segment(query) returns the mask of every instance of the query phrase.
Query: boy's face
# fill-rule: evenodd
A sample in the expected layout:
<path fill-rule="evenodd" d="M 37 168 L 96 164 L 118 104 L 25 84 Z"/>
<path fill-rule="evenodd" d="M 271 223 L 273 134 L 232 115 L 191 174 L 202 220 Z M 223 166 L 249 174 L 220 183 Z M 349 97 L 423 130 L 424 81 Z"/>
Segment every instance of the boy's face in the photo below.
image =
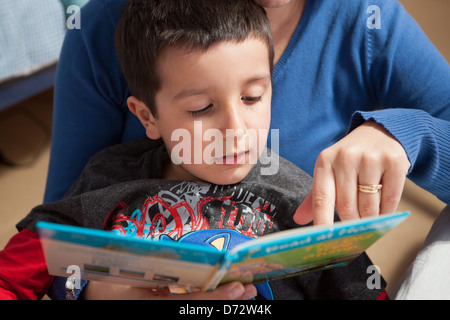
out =
<path fill-rule="evenodd" d="M 225 42 L 216 43 L 206 51 L 194 49 L 190 51 L 180 48 L 167 48 L 160 56 L 158 70 L 162 80 L 160 89 L 155 96 L 157 114 L 155 118 L 139 100 L 129 100 L 130 109 L 138 116 L 146 129 L 147 136 L 152 139 L 162 137 L 172 161 L 163 174 L 165 179 L 202 180 L 217 184 L 232 184 L 241 181 L 250 171 L 265 146 L 270 125 L 271 79 L 268 48 L 264 41 L 253 37 L 241 43 Z"/>

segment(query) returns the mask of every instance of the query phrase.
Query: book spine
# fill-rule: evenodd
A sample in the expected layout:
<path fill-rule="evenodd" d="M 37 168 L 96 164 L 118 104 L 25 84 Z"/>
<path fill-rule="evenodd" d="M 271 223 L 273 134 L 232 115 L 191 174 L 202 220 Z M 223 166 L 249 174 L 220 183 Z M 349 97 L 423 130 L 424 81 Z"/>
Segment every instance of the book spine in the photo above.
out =
<path fill-rule="evenodd" d="M 221 263 L 218 263 L 216 267 L 206 282 L 202 289 L 204 291 L 211 291 L 215 289 L 220 283 L 221 281 L 227 273 L 229 268 L 231 265 L 231 261 L 225 258 Z"/>

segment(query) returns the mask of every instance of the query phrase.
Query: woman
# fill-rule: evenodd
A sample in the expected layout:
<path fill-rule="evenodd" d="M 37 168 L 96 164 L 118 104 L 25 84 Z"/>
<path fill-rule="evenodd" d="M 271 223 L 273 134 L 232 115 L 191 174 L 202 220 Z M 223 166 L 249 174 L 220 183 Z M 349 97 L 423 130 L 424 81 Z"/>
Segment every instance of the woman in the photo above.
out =
<path fill-rule="evenodd" d="M 317 224 L 332 223 L 335 205 L 341 219 L 350 219 L 387 213 L 395 211 L 400 199 L 406 175 L 417 184 L 433 193 L 446 203 L 450 202 L 450 134 L 450 67 L 411 18 L 396 0 L 383 1 L 347 0 L 256 0 L 265 8 L 272 27 L 275 44 L 275 68 L 273 77 L 272 128 L 279 130 L 279 154 L 296 164 L 314 177 L 314 186 L 308 199 L 297 213 L 296 222 L 305 224 L 313 220 Z M 131 94 L 119 68 L 114 49 L 114 30 L 120 15 L 120 8 L 127 1 L 91 0 L 81 12 L 81 29 L 69 30 L 61 54 L 55 88 L 54 124 L 50 166 L 45 201 L 59 200 L 80 173 L 89 158 L 104 147 L 145 136 L 137 120 L 127 109 L 126 98 Z M 226 286 L 217 290 L 216 298 L 228 293 Z M 235 284 L 242 294 L 244 288 Z M 381 188 L 381 198 L 377 197 Z"/>

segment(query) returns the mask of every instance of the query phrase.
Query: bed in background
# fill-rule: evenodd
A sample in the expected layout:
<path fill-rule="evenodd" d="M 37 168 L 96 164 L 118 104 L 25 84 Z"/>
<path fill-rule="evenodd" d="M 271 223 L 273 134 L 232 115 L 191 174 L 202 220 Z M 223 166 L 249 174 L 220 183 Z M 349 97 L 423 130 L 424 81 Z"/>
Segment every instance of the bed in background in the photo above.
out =
<path fill-rule="evenodd" d="M 56 67 L 65 33 L 67 29 L 66 24 L 67 15 L 66 10 L 70 5 L 77 5 L 81 6 L 87 2 L 86 0 L 2 0 L 0 7 L 0 111 L 52 87 L 54 82 Z"/>

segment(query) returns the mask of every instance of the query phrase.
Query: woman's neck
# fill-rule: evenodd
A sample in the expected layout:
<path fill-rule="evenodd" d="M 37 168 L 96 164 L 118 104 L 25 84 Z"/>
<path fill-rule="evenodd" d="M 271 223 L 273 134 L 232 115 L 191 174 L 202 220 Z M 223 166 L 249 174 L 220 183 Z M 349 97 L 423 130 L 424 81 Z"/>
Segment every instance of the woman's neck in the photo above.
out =
<path fill-rule="evenodd" d="M 271 25 L 274 40 L 275 54 L 275 59 L 274 63 L 276 64 L 281 57 L 288 45 L 299 23 L 303 13 L 304 8 L 306 4 L 306 0 L 292 0 L 291 2 L 281 7 L 275 8 L 265 8 L 269 20 Z"/>

